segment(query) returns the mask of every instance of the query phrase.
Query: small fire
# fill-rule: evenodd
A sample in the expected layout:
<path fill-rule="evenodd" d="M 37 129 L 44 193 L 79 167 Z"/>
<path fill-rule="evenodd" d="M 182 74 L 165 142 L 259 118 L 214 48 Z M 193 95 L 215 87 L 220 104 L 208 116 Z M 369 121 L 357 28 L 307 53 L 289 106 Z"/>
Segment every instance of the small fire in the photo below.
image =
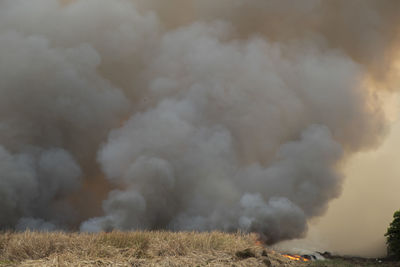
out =
<path fill-rule="evenodd" d="M 306 262 L 310 260 L 299 255 L 294 255 L 284 254 L 281 256 L 283 256 L 291 260 L 297 261 L 301 261 Z"/>

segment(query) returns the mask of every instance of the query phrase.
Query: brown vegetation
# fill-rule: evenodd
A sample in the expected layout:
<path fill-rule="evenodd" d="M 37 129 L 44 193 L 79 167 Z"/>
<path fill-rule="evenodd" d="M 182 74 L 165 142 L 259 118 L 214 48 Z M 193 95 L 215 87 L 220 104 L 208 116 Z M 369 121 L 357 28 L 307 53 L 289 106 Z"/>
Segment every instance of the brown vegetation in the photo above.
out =
<path fill-rule="evenodd" d="M 218 232 L 205 233 L 187 232 L 172 233 L 172 232 L 158 231 L 154 232 L 118 232 L 91 234 L 73 233 L 38 233 L 34 232 L 14 233 L 7 232 L 0 234 L 0 266 L 142 266 L 265 266 L 269 265 L 276 266 L 291 266 L 291 262 L 272 251 L 267 251 L 261 246 L 256 244 L 257 235 L 253 234 L 230 234 Z M 244 258 L 240 255 L 250 255 Z M 244 250 L 247 254 L 239 253 Z"/>

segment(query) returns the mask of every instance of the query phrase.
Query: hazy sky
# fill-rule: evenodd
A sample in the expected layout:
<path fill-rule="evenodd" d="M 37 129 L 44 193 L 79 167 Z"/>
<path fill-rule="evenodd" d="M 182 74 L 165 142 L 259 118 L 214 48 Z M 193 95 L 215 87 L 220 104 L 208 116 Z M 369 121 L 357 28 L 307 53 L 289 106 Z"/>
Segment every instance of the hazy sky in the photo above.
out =
<path fill-rule="evenodd" d="M 396 121 L 393 126 L 390 136 L 385 142 L 383 146 L 377 150 L 359 154 L 349 161 L 346 168 L 346 173 L 348 178 L 344 183 L 344 190 L 342 195 L 339 199 L 332 201 L 328 213 L 315 226 L 322 236 L 328 233 L 329 239 L 325 241 L 339 252 L 352 253 L 364 255 L 381 255 L 386 253 L 384 244 L 385 240 L 384 235 L 389 224 L 391 222 L 394 211 L 400 209 L 400 196 L 399 192 L 400 186 L 400 167 L 398 155 L 398 150 L 400 146 L 400 122 Z"/>
<path fill-rule="evenodd" d="M 342 254 L 349 254 L 370 257 L 378 257 L 386 255 L 385 239 L 384 234 L 393 218 L 394 211 L 399 209 L 400 197 L 399 191 L 400 187 L 400 167 L 398 155 L 398 150 L 400 146 L 400 123 L 398 110 L 400 106 L 398 101 L 391 106 L 392 120 L 391 131 L 381 147 L 376 150 L 355 154 L 347 163 L 345 169 L 346 179 L 343 186 L 343 193 L 339 198 L 331 202 L 326 215 L 310 223 L 310 230 L 306 239 L 284 242 L 283 247 L 288 248 L 296 247 L 310 249 L 325 250 Z"/>

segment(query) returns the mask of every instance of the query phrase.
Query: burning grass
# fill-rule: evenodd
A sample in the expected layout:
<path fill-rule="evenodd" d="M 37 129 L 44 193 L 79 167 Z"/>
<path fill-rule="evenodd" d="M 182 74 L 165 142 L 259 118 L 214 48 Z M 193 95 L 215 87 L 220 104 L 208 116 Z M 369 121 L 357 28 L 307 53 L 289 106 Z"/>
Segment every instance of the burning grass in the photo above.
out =
<path fill-rule="evenodd" d="M 87 234 L 83 233 L 44 233 L 32 232 L 14 233 L 8 232 L 0 233 L 0 266 L 29 266 L 34 267 L 45 266 L 148 266 L 281 266 L 322 266 L 326 267 L 335 266 L 400 266 L 392 262 L 380 262 L 365 259 L 336 257 L 325 261 L 304 261 L 304 257 L 293 255 L 284 255 L 266 248 L 257 240 L 257 235 L 240 233 L 232 234 L 217 232 L 204 233 L 190 232 L 179 232 L 175 233 L 166 231 L 122 232 L 115 231 L 108 233 Z"/>
<path fill-rule="evenodd" d="M 306 258 L 299 255 L 294 255 L 286 254 L 281 255 L 291 260 L 303 262 L 307 262 L 310 261 L 310 260 Z"/>
<path fill-rule="evenodd" d="M 118 232 L 91 234 L 75 233 L 40 233 L 34 232 L 12 233 L 8 232 L 0 234 L 0 266 L 128 266 L 233 266 L 266 266 L 267 261 L 264 248 L 256 243 L 257 236 L 253 234 L 244 234 L 240 233 L 232 234 L 217 232 L 206 233 L 188 232 L 182 232 L 176 233 L 160 231 L 153 232 Z M 253 251 L 254 255 L 242 258 L 237 256 L 238 251 L 247 250 Z M 283 263 L 278 255 L 268 253 L 271 262 Z"/>

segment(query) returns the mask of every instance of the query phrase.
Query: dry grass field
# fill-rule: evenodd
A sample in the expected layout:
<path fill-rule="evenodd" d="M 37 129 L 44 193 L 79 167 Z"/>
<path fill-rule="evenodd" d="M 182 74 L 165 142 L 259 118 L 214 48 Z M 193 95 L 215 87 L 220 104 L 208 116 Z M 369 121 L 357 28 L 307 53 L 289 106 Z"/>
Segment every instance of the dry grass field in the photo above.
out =
<path fill-rule="evenodd" d="M 257 241 L 257 234 L 244 234 L 240 233 L 232 234 L 217 232 L 206 233 L 190 232 L 179 232 L 175 233 L 163 231 L 127 232 L 116 232 L 89 234 L 80 233 L 32 232 L 14 233 L 8 232 L 0 233 L 0 267 L 9 266 L 30 266 L 35 267 L 64 266 L 200 266 L 289 266 L 329 267 L 376 266 L 387 267 L 400 266 L 400 262 L 381 262 L 371 259 L 337 257 L 321 261 L 299 262 L 287 259 L 279 253 L 264 247 Z"/>
<path fill-rule="evenodd" d="M 187 232 L 174 233 L 170 232 L 156 231 L 158 232 L 118 232 L 91 234 L 73 233 L 38 233 L 34 232 L 12 233 L 0 233 L 0 266 L 293 266 L 293 262 L 272 251 L 267 250 L 260 245 L 256 244 L 257 238 L 256 234 L 230 234 L 218 232 L 205 233 Z M 250 251 L 250 255 L 245 254 Z"/>

